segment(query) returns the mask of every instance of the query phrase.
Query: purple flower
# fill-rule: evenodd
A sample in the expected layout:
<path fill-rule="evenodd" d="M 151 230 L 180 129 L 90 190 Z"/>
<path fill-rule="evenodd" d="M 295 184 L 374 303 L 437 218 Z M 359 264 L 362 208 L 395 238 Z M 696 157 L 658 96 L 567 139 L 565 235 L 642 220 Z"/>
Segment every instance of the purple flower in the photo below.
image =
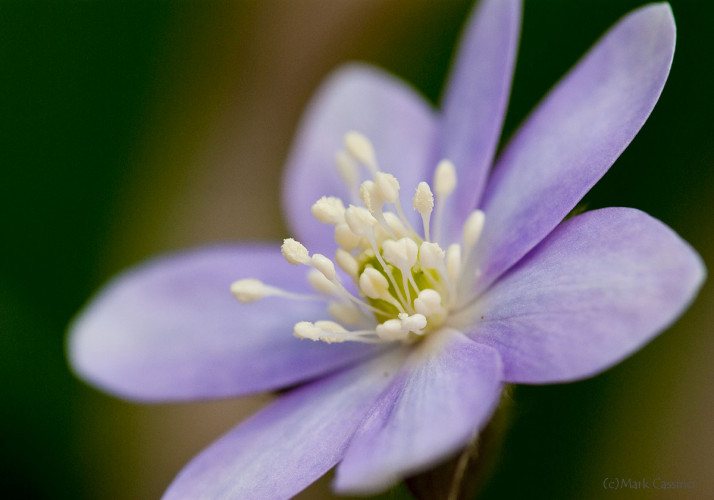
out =
<path fill-rule="evenodd" d="M 299 385 L 207 448 L 182 471 L 166 493 L 166 498 L 284 498 L 294 495 L 337 464 L 336 491 L 371 494 L 436 463 L 466 445 L 488 421 L 498 403 L 503 382 L 537 384 L 572 381 L 597 374 L 631 354 L 674 321 L 693 299 L 706 274 L 700 257 L 668 227 L 639 211 L 627 208 L 598 209 L 562 221 L 632 140 L 654 107 L 668 75 L 675 43 L 675 26 L 668 4 L 652 4 L 632 12 L 615 25 L 541 102 L 494 161 L 511 83 L 520 24 L 521 0 L 482 0 L 467 28 L 440 112 L 435 111 L 408 86 L 373 68 L 352 65 L 333 74 L 310 105 L 288 163 L 284 184 L 286 215 L 296 238 L 279 245 L 241 245 L 210 248 L 158 259 L 117 277 L 98 294 L 72 325 L 69 343 L 70 363 L 81 377 L 117 396 L 144 402 L 229 397 Z M 414 210 L 401 204 L 411 197 Z"/>

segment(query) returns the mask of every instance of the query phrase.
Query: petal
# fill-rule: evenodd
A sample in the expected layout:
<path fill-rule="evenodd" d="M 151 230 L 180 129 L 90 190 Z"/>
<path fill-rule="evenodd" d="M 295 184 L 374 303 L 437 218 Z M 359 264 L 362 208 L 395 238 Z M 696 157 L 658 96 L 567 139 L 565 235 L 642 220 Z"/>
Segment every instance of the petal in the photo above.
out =
<path fill-rule="evenodd" d="M 384 393 L 370 412 L 350 443 L 344 459 L 338 468 L 335 487 L 338 491 L 363 494 L 375 493 L 388 487 L 406 476 L 427 468 L 466 445 L 492 414 L 499 399 L 501 389 L 502 367 L 498 353 L 490 348 L 472 341 L 456 330 L 444 330 L 432 334 L 418 347 L 396 379 Z"/>
<path fill-rule="evenodd" d="M 381 170 L 394 174 L 400 180 L 402 200 L 410 200 L 419 181 L 424 180 L 434 151 L 436 134 L 436 120 L 430 107 L 416 92 L 401 81 L 376 69 L 367 66 L 351 65 L 335 72 L 320 89 L 306 111 L 288 161 L 283 187 L 286 217 L 294 234 L 312 250 L 330 254 L 334 251 L 333 232 L 313 219 L 310 210 L 312 204 L 322 196 L 330 195 L 340 197 L 346 202 L 352 200 L 336 169 L 335 155 L 343 146 L 344 135 L 352 130 L 364 133 L 373 144 Z M 409 217 L 416 212 L 407 207 L 405 211 Z"/>
<path fill-rule="evenodd" d="M 120 276 L 108 284 L 71 325 L 68 350 L 72 366 L 81 377 L 111 393 L 130 399 L 163 401 L 233 396 L 290 385 L 340 367 L 365 355 L 371 349 L 356 345 L 329 346 L 293 338 L 293 326 L 297 321 L 325 319 L 325 303 L 319 302 L 267 298 L 252 304 L 241 304 L 230 294 L 230 284 L 236 279 L 254 277 L 272 285 L 296 291 L 304 289 L 304 274 L 283 261 L 277 244 L 210 248 L 154 260 Z"/>
<path fill-rule="evenodd" d="M 563 223 L 521 262 L 498 281 L 479 301 L 476 316 L 479 320 L 470 335 L 474 340 L 487 343 L 499 351 L 504 363 L 505 381 L 518 383 L 538 383 L 565 382 L 593 375 L 615 364 L 641 347 L 670 324 L 686 309 L 704 280 L 705 270 L 700 257 L 666 225 L 637 210 L 624 208 L 609 208 L 586 213 Z"/>
<path fill-rule="evenodd" d="M 521 0 L 484 0 L 479 2 L 465 30 L 444 98 L 442 139 L 443 143 L 442 157 L 450 159 L 456 166 L 459 180 L 456 190 L 446 204 L 444 221 L 449 224 L 444 233 L 446 242 L 456 241 L 466 217 L 477 205 L 484 188 L 485 181 L 495 153 L 501 131 L 512 81 L 521 23 Z"/>
<path fill-rule="evenodd" d="M 651 112 L 660 95 L 671 65 L 675 41 L 675 26 L 670 7 L 666 4 L 654 4 L 637 10 L 625 17 L 600 40 L 577 65 L 550 93 L 525 122 L 498 161 L 484 196 L 483 208 L 486 213 L 486 224 L 477 252 L 478 266 L 481 270 L 480 287 L 485 288 L 501 273 L 516 262 L 548 234 L 566 215 L 608 169 L 637 133 Z"/>
<path fill-rule="evenodd" d="M 208 498 L 213 499 L 261 499 L 274 500 L 292 497 L 325 473 L 341 459 L 348 441 L 358 424 L 379 394 L 393 378 L 404 359 L 403 350 L 399 349 L 364 364 L 293 391 L 251 418 L 220 439 L 191 461 L 177 477 L 166 492 L 164 500 Z"/>

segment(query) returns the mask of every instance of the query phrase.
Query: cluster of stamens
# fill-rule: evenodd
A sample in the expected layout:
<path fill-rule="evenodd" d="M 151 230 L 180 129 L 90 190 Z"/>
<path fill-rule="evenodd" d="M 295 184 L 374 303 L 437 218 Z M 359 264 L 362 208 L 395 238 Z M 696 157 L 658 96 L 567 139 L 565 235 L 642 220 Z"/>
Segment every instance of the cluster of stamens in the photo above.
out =
<path fill-rule="evenodd" d="M 356 132 L 349 132 L 344 138 L 344 149 L 337 153 L 336 160 L 338 170 L 352 197 L 352 204 L 346 207 L 341 199 L 327 195 L 315 202 L 310 211 L 318 221 L 334 227 L 334 237 L 338 247 L 333 260 L 319 253 L 310 254 L 306 247 L 292 238 L 284 239 L 281 251 L 288 263 L 309 266 L 308 281 L 318 295 L 312 296 L 291 293 L 253 279 L 240 280 L 231 285 L 231 291 L 240 302 L 248 303 L 270 295 L 277 295 L 295 299 L 326 300 L 332 320 L 312 322 L 301 321 L 294 326 L 295 337 L 328 342 L 356 341 L 369 343 L 398 341 L 412 342 L 448 323 L 450 313 L 464 307 L 457 295 L 458 284 L 470 253 L 475 246 L 483 228 L 484 213 L 475 209 L 465 222 L 460 243 L 453 243 L 444 250 L 438 243 L 444 203 L 457 185 L 455 169 L 450 161 L 442 160 L 436 168 L 433 181 L 434 192 L 427 182 L 419 182 L 412 200 L 413 207 L 421 216 L 423 235 L 418 234 L 405 215 L 400 200 L 400 184 L 393 175 L 380 171 L 372 144 L 366 137 Z M 349 292 L 334 264 L 353 281 L 356 293 Z M 371 177 L 360 184 L 360 168 Z"/>

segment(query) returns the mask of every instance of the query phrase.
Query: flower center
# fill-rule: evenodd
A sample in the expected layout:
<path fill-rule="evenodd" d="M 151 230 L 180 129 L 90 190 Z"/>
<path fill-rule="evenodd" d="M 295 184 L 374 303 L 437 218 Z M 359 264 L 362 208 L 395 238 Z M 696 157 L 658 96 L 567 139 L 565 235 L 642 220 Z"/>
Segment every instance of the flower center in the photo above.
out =
<path fill-rule="evenodd" d="M 344 286 L 332 260 L 321 254 L 310 254 L 302 244 L 291 238 L 284 240 L 281 250 L 286 260 L 292 264 L 310 266 L 308 281 L 328 304 L 328 311 L 334 320 L 297 323 L 294 328 L 295 337 L 329 342 L 357 341 L 364 342 L 412 342 L 445 325 L 468 301 L 458 299 L 458 282 L 468 266 L 468 258 L 482 231 L 485 215 L 479 210 L 473 211 L 464 224 L 461 241 L 449 245 L 444 251 L 434 239 L 438 239 L 444 203 L 457 185 L 455 169 L 450 161 L 442 160 L 436 168 L 433 182 L 434 192 L 427 182 L 419 182 L 412 200 L 413 207 L 421 216 L 421 235 L 414 229 L 405 215 L 399 198 L 400 184 L 393 175 L 380 171 L 372 145 L 367 138 L 355 131 L 345 135 L 344 148 L 336 156 L 337 168 L 352 196 L 352 203 L 346 209 L 342 199 L 325 195 L 314 203 L 310 212 L 320 222 L 333 226 L 337 249 L 333 262 L 352 280 L 356 293 L 352 293 Z M 295 299 L 311 299 L 316 297 L 293 294 L 252 279 L 236 281 L 230 288 L 240 302 L 251 302 L 269 295 L 280 295 Z M 359 184 L 361 167 L 371 177 Z"/>

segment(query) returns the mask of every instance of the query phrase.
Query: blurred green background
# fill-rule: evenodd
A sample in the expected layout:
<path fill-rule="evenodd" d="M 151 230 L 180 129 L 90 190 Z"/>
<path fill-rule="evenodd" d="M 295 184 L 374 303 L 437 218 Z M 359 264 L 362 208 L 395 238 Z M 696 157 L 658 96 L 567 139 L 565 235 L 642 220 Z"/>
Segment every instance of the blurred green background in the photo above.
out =
<path fill-rule="evenodd" d="M 0 368 L 2 416 L 0 490 L 11 498 L 156 499 L 190 457 L 266 401 L 268 396 L 193 405 L 138 406 L 107 397 L 73 378 L 64 359 L 65 326 L 93 292 L 114 273 L 151 255 L 212 241 L 281 238 L 287 234 L 280 212 L 277 180 L 301 110 L 321 79 L 340 62 L 357 59 L 376 63 L 410 82 L 436 103 L 455 42 L 472 1 L 290 0 L 223 2 L 0 1 L 0 133 L 1 149 Z M 677 324 L 623 364 L 594 379 L 562 386 L 518 387 L 514 393 L 513 423 L 485 498 L 569 498 L 651 497 L 652 491 L 604 491 L 605 477 L 695 481 L 695 490 L 669 492 L 668 497 L 714 498 L 714 451 L 713 288 L 709 282 L 694 305 Z M 674 65 L 664 94 L 646 126 L 610 172 L 587 197 L 588 209 L 614 205 L 639 207 L 670 225 L 701 252 L 710 269 L 714 262 L 714 128 L 711 123 L 714 112 L 714 3 L 703 0 L 672 0 L 679 33 Z M 506 128 L 506 138 L 550 87 L 610 24 L 642 2 L 631 0 L 526 0 L 520 54 Z M 329 484 L 325 479 L 302 494 L 301 498 L 328 498 Z"/>

